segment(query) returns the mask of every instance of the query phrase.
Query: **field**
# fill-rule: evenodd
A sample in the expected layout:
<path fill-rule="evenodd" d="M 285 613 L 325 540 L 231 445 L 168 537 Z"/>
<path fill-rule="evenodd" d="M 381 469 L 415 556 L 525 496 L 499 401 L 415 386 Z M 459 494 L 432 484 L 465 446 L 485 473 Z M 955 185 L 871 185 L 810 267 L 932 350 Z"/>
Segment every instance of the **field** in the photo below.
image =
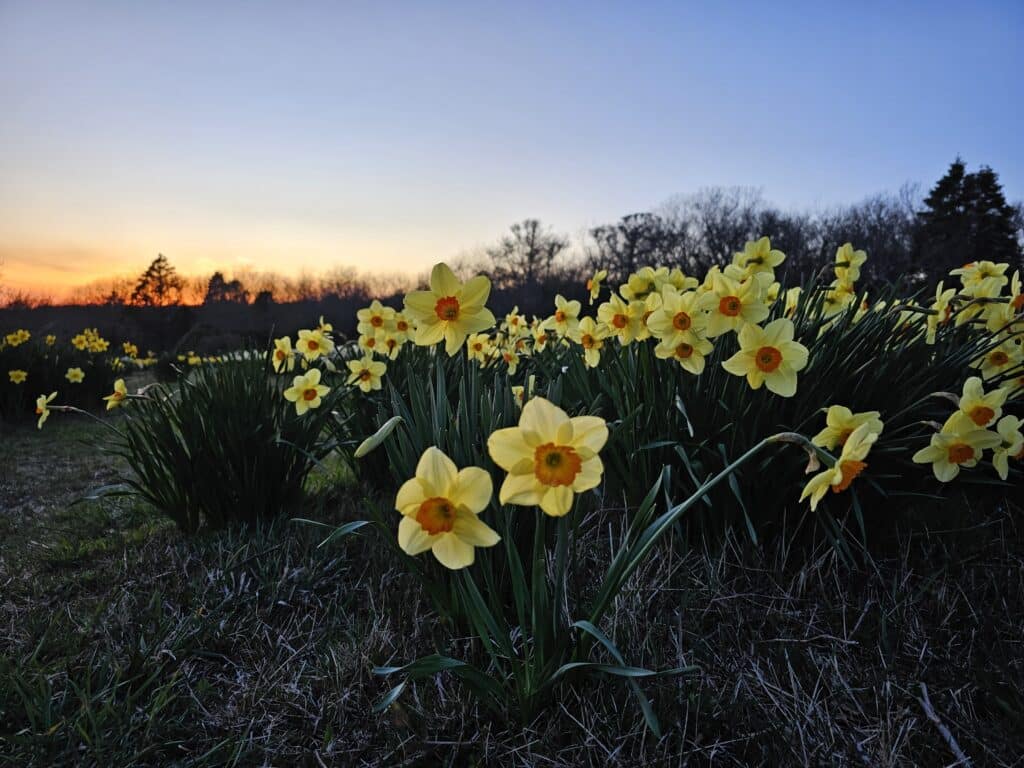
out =
<path fill-rule="evenodd" d="M 102 411 L 25 387 L 62 379 L 62 344 L 19 329 L 5 337 L 10 375 L 4 400 L 16 417 L 36 398 L 33 422 L 5 425 L 0 452 L 0 624 L 0 761 L 12 765 L 762 765 L 1015 765 L 1024 731 L 1024 539 L 1020 503 L 1021 283 L 988 261 L 958 269 L 962 287 L 906 297 L 889 285 L 868 296 L 856 283 L 864 255 L 847 244 L 836 252 L 835 280 L 784 287 L 773 278 L 784 257 L 762 237 L 700 281 L 675 269 L 644 267 L 615 289 L 598 272 L 587 285 L 594 316 L 559 294 L 549 318 L 495 317 L 486 307 L 490 282 L 436 265 L 428 289 L 407 294 L 401 311 L 375 301 L 358 312 L 359 340 L 337 339 L 329 319 L 265 348 L 207 357 L 184 355 L 170 381 L 156 381 L 149 363 L 87 331 L 80 350 L 91 386 L 111 386 Z"/>
<path fill-rule="evenodd" d="M 648 665 L 696 664 L 702 671 L 685 685 L 663 682 L 655 693 L 667 734 L 660 742 L 645 736 L 643 722 L 595 682 L 574 691 L 524 729 L 482 714 L 443 678 L 419 688 L 414 702 L 380 716 L 370 710 L 385 688 L 369 671 L 371 665 L 413 655 L 432 638 L 438 621 L 409 575 L 368 552 L 378 546 L 370 536 L 318 551 L 316 534 L 286 524 L 189 540 L 141 508 L 106 500 L 70 508 L 71 501 L 110 477 L 110 464 L 79 444 L 98 438 L 97 426 L 72 420 L 44 433 L 23 429 L 5 439 L 0 457 L 0 524 L 5 540 L 0 567 L 4 661 L 0 681 L 3 730 L 0 757 L 6 765 L 168 765 L 279 764 L 313 757 L 326 765 L 577 765 L 809 763 L 819 764 L 916 765 L 955 763 L 958 749 L 979 765 L 1015 765 L 1023 719 L 1024 543 L 1019 508 L 1006 508 L 991 520 L 964 530 L 929 531 L 892 543 L 892 554 L 855 569 L 838 568 L 829 550 L 799 559 L 781 545 L 759 554 L 732 542 L 719 552 L 665 550 L 667 561 L 635 577 L 613 614 L 614 624 L 638 628 L 628 655 Z M 311 479 L 323 519 L 344 521 L 357 514 L 357 488 L 327 494 Z"/>

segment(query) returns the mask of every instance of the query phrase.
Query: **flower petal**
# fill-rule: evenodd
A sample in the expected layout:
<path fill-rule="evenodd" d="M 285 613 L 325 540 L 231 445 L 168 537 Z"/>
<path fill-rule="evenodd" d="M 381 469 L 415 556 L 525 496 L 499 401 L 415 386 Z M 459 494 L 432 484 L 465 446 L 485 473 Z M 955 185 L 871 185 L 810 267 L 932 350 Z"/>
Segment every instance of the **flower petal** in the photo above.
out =
<path fill-rule="evenodd" d="M 473 513 L 478 513 L 487 507 L 493 494 L 493 487 L 490 473 L 478 467 L 467 467 L 458 472 L 454 488 L 449 498 L 456 507 L 463 507 Z"/>
<path fill-rule="evenodd" d="M 541 443 L 552 442 L 556 440 L 560 425 L 569 420 L 568 415 L 545 398 L 535 397 L 525 404 L 519 423 L 519 428 L 537 436 Z"/>
<path fill-rule="evenodd" d="M 459 538 L 471 545 L 477 547 L 488 547 L 493 546 L 499 542 L 501 537 L 475 514 L 460 512 L 455 519 L 452 532 Z"/>
<path fill-rule="evenodd" d="M 499 466 L 507 471 L 511 471 L 524 461 L 533 462 L 534 448 L 526 443 L 521 429 L 516 427 L 497 430 L 490 435 L 487 442 L 488 451 L 493 461 Z"/>
<path fill-rule="evenodd" d="M 437 496 L 449 498 L 450 491 L 456 480 L 458 471 L 453 461 L 442 451 L 435 446 L 431 446 L 425 450 L 418 463 L 416 470 L 416 478 L 422 481 L 424 493 L 430 497 Z"/>
<path fill-rule="evenodd" d="M 475 556 L 473 546 L 452 533 L 447 533 L 441 535 L 432 547 L 433 554 L 441 564 L 450 569 L 457 570 L 470 565 L 474 562 Z"/>
<path fill-rule="evenodd" d="M 435 539 L 412 517 L 403 517 L 399 524 L 398 531 L 398 542 L 403 551 L 410 555 L 416 555 L 432 547 Z"/>
<path fill-rule="evenodd" d="M 541 485 L 532 474 L 507 475 L 499 493 L 499 503 L 525 506 L 531 506 L 539 504 L 545 487 Z"/>
<path fill-rule="evenodd" d="M 571 510 L 574 496 L 572 489 L 568 486 L 554 486 L 548 488 L 541 499 L 540 504 L 542 511 L 551 516 L 560 517 L 566 515 Z"/>

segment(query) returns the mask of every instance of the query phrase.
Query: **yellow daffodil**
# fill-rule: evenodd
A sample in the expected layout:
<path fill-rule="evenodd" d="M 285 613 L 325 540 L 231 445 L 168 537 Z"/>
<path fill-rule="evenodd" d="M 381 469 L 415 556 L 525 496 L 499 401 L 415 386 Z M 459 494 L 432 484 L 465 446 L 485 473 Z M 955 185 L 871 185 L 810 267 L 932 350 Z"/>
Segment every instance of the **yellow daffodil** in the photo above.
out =
<path fill-rule="evenodd" d="M 518 426 L 495 431 L 488 439 L 488 450 L 494 462 L 508 473 L 499 493 L 500 503 L 527 506 L 538 505 L 547 515 L 564 516 L 570 511 L 575 494 L 597 487 L 601 480 L 603 465 L 598 455 L 608 439 L 608 429 L 604 419 L 592 416 L 571 417 L 544 398 L 536 397 L 525 403 Z"/>
<path fill-rule="evenodd" d="M 311 362 L 325 355 L 328 355 L 334 348 L 333 340 L 318 328 L 311 330 L 300 330 L 298 333 L 298 340 L 296 344 L 297 351 L 303 355 L 307 361 Z"/>
<path fill-rule="evenodd" d="M 494 347 L 488 334 L 482 333 L 475 333 L 468 336 L 466 342 L 467 355 L 470 360 L 475 360 L 482 366 L 486 364 L 492 357 L 494 353 Z"/>
<path fill-rule="evenodd" d="M 609 329 L 603 324 L 597 324 L 592 317 L 584 317 L 569 337 L 582 347 L 585 366 L 590 369 L 599 366 L 601 351 L 604 345 L 604 340 L 609 336 Z"/>
<path fill-rule="evenodd" d="M 517 338 L 529 332 L 529 325 L 525 317 L 518 312 L 518 306 L 515 306 L 511 312 L 506 315 L 504 320 L 501 325 L 501 330 L 507 334 L 510 338 Z"/>
<path fill-rule="evenodd" d="M 330 336 L 333 330 L 333 324 L 326 322 L 323 315 L 319 315 L 318 322 L 317 330 L 318 330 L 325 335 Z"/>
<path fill-rule="evenodd" d="M 18 384 L 24 383 L 28 379 L 28 374 L 26 371 L 19 369 L 8 370 L 8 376 L 11 383 Z"/>
<path fill-rule="evenodd" d="M 289 372 L 294 369 L 295 359 L 290 337 L 286 336 L 274 340 L 274 349 L 272 356 L 274 370 L 278 373 Z"/>
<path fill-rule="evenodd" d="M 37 398 L 35 412 L 39 417 L 37 424 L 37 429 L 41 429 L 44 423 L 49 416 L 50 412 L 48 405 L 58 396 L 56 391 L 47 396 L 42 395 Z"/>
<path fill-rule="evenodd" d="M 294 376 L 292 387 L 284 390 L 283 394 L 286 400 L 295 404 L 297 415 L 302 416 L 310 409 L 318 408 L 322 402 L 322 397 L 330 391 L 328 386 L 320 384 L 321 372 L 318 368 L 311 368 L 306 374 Z"/>
<path fill-rule="evenodd" d="M 1021 430 L 1024 423 L 1016 416 L 1008 415 L 999 420 L 996 431 L 1000 438 L 1000 444 L 994 447 L 992 461 L 993 465 L 1001 479 L 1006 481 L 1009 471 L 1009 459 L 1024 460 L 1024 435 Z"/>
<path fill-rule="evenodd" d="M 405 311 L 417 324 L 415 343 L 421 346 L 431 346 L 444 340 L 448 356 L 455 356 L 470 334 L 486 330 L 495 324 L 495 317 L 485 306 L 492 285 L 486 276 L 478 275 L 462 284 L 445 263 L 439 263 L 432 268 L 429 290 L 411 292 L 405 296 Z"/>
<path fill-rule="evenodd" d="M 520 385 L 513 385 L 511 388 L 517 407 L 521 410 L 528 399 L 533 396 L 535 389 L 535 375 L 529 375 L 526 386 Z"/>
<path fill-rule="evenodd" d="M 861 426 L 867 424 L 869 432 L 881 433 L 884 425 L 880 418 L 880 411 L 872 411 L 855 413 L 845 406 L 837 405 L 827 407 L 826 416 L 826 427 L 812 438 L 812 443 L 830 450 L 844 446 L 847 440 L 853 432 Z"/>
<path fill-rule="evenodd" d="M 734 252 L 733 264 L 744 270 L 749 274 L 760 273 L 770 273 L 785 260 L 785 255 L 781 250 L 771 248 L 769 237 L 762 237 L 755 241 L 746 241 L 743 252 Z"/>
<path fill-rule="evenodd" d="M 1009 393 L 1006 389 L 998 388 L 986 394 L 981 379 L 977 377 L 970 377 L 965 382 L 959 404 L 959 412 L 965 415 L 972 423 L 974 428 L 986 428 L 995 422 L 1002 415 L 1002 407 L 1005 403 Z"/>
<path fill-rule="evenodd" d="M 927 318 L 926 335 L 926 343 L 933 345 L 936 340 L 938 329 L 948 323 L 952 315 L 953 309 L 951 302 L 956 293 L 954 288 L 945 289 L 941 280 L 937 287 L 934 300 L 930 307 L 934 314 L 929 314 Z"/>
<path fill-rule="evenodd" d="M 646 312 L 646 304 L 642 301 L 631 301 L 627 303 L 618 294 L 612 293 L 607 301 L 599 305 L 597 313 L 598 320 L 607 327 L 612 334 L 616 335 L 622 345 L 627 345 L 637 339 L 645 329 L 643 325 L 643 317 Z"/>
<path fill-rule="evenodd" d="M 122 345 L 123 352 L 131 358 L 135 359 L 138 355 L 138 347 L 134 344 L 128 341 L 124 341 Z"/>
<path fill-rule="evenodd" d="M 655 337 L 670 344 L 678 336 L 688 332 L 700 336 L 707 327 L 707 315 L 703 308 L 701 298 L 696 292 L 690 291 L 681 294 L 674 287 L 668 286 L 662 291 L 661 298 L 662 302 L 660 308 L 652 312 L 646 322 L 648 328 Z"/>
<path fill-rule="evenodd" d="M 569 301 L 559 294 L 555 298 L 555 304 L 556 308 L 554 314 L 544 322 L 543 327 L 554 330 L 560 337 L 569 337 L 579 323 L 579 314 L 581 310 L 581 303 L 575 300 Z"/>
<path fill-rule="evenodd" d="M 719 272 L 714 272 L 712 279 L 712 290 L 702 297 L 702 306 L 710 310 L 705 335 L 710 339 L 732 331 L 736 331 L 748 324 L 756 324 L 766 319 L 769 313 L 769 307 L 763 302 L 761 283 L 755 277 L 739 282 Z"/>
<path fill-rule="evenodd" d="M 704 371 L 706 363 L 706 356 L 713 351 L 713 344 L 706 339 L 690 331 L 685 331 L 662 339 L 653 351 L 658 358 L 675 360 L 685 370 L 695 375 L 699 375 Z"/>
<path fill-rule="evenodd" d="M 357 329 L 358 333 L 364 335 L 374 335 L 380 332 L 385 332 L 393 328 L 395 312 L 393 308 L 384 306 L 378 300 L 374 300 L 368 308 L 358 310 L 357 315 L 358 322 Z"/>
<path fill-rule="evenodd" d="M 507 367 L 509 375 L 513 375 L 517 370 L 520 358 L 515 352 L 514 349 L 506 348 L 500 351 L 500 357 Z"/>
<path fill-rule="evenodd" d="M 739 332 L 740 351 L 722 363 L 723 368 L 734 375 L 745 376 L 751 388 L 758 389 L 764 383 L 770 391 L 784 397 L 793 397 L 797 388 L 797 373 L 807 365 L 808 351 L 805 346 L 794 340 L 794 325 L 790 319 L 776 319 L 763 328 L 752 324 L 744 325 Z"/>
<path fill-rule="evenodd" d="M 104 397 L 103 400 L 107 402 L 106 410 L 109 411 L 123 404 L 129 395 L 125 384 L 124 379 L 117 379 L 114 384 L 114 390 L 112 394 Z"/>
<path fill-rule="evenodd" d="M 784 315 L 791 318 L 794 316 L 799 305 L 800 298 L 802 293 L 802 288 L 798 286 L 796 287 L 787 289 L 784 295 L 785 299 L 784 311 Z"/>
<path fill-rule="evenodd" d="M 826 319 L 833 317 L 851 306 L 856 300 L 856 292 L 852 283 L 843 283 L 837 280 L 833 282 L 825 293 L 824 300 L 822 304 L 822 317 Z"/>
<path fill-rule="evenodd" d="M 402 347 L 406 340 L 405 337 L 394 332 L 386 332 L 383 336 L 377 346 L 380 354 L 384 355 L 393 360 L 396 359 Z"/>
<path fill-rule="evenodd" d="M 394 332 L 400 335 L 404 339 L 411 339 L 414 335 L 414 328 L 409 318 L 404 314 L 400 312 L 396 312 L 394 316 Z"/>
<path fill-rule="evenodd" d="M 436 447 L 430 447 L 422 455 L 417 465 L 415 476 L 403 484 L 397 493 L 395 507 L 403 515 L 398 530 L 398 542 L 403 551 L 410 555 L 417 555 L 429 549 L 444 567 L 455 570 L 472 565 L 475 558 L 475 547 L 492 547 L 500 541 L 500 536 L 477 516 L 490 504 L 493 490 L 490 474 L 479 467 L 469 467 L 459 470 L 449 457 Z"/>
<path fill-rule="evenodd" d="M 71 367 L 66 371 L 65 378 L 71 383 L 81 383 L 84 381 L 85 375 L 82 369 L 78 367 Z"/>
<path fill-rule="evenodd" d="M 365 393 L 382 388 L 382 378 L 388 369 L 385 363 L 376 361 L 370 356 L 366 356 L 360 359 L 347 361 L 350 374 L 347 380 L 347 384 L 357 386 Z"/>
<path fill-rule="evenodd" d="M 982 456 L 983 450 L 997 446 L 1001 443 L 1001 436 L 993 431 L 982 429 L 970 429 L 963 431 L 947 431 L 943 431 L 933 434 L 929 445 L 916 452 L 911 459 L 916 463 L 931 463 L 935 477 L 941 482 L 950 482 L 958 475 L 961 467 L 974 467 Z M 967 420 L 960 420 L 961 425 Z"/>
<path fill-rule="evenodd" d="M 880 434 L 872 430 L 873 424 L 866 421 L 856 428 L 844 443 L 842 451 L 834 466 L 822 471 L 810 480 L 803 489 L 800 500 L 810 497 L 810 505 L 813 512 L 817 506 L 829 488 L 836 493 L 846 490 L 852 482 L 867 466 L 864 460 Z"/>
<path fill-rule="evenodd" d="M 859 280 L 861 268 L 868 258 L 864 250 L 855 250 L 852 244 L 848 242 L 838 248 L 835 257 L 835 275 L 838 283 L 851 284 Z"/>
<path fill-rule="evenodd" d="M 996 264 L 990 261 L 970 262 L 961 268 L 951 270 L 950 274 L 961 278 L 964 293 L 971 297 L 992 298 L 998 295 L 1002 288 L 1009 281 L 1005 274 L 1010 264 L 1005 263 Z"/>
<path fill-rule="evenodd" d="M 50 334 L 45 336 L 44 341 L 47 347 L 53 346 L 56 342 L 56 335 Z"/>
<path fill-rule="evenodd" d="M 987 380 L 1013 369 L 1022 363 L 1022 348 L 1011 339 L 1008 339 L 995 348 L 991 349 L 970 364 L 972 367 L 979 368 L 983 378 Z"/>
<path fill-rule="evenodd" d="M 669 277 L 669 271 L 667 267 L 660 267 L 656 269 L 650 266 L 645 266 L 629 276 L 626 283 L 620 286 L 620 295 L 627 301 L 642 301 L 649 295 L 653 293 L 659 293 L 664 285 L 668 283 Z"/>
<path fill-rule="evenodd" d="M 589 298 L 591 306 L 596 301 L 600 294 L 601 286 L 602 282 L 607 278 L 608 274 L 607 270 L 602 269 L 595 272 L 586 282 L 586 288 L 589 294 Z"/>

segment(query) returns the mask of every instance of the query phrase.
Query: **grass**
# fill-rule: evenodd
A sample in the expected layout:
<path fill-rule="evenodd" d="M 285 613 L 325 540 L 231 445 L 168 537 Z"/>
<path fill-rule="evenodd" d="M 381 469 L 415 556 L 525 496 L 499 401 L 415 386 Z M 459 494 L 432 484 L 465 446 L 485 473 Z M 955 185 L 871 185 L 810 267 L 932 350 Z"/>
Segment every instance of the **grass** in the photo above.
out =
<path fill-rule="evenodd" d="M 524 729 L 478 710 L 449 676 L 419 685 L 381 716 L 370 711 L 389 685 L 370 673 L 374 664 L 400 664 L 435 650 L 466 658 L 476 653 L 464 639 L 450 643 L 424 597 L 371 532 L 319 549 L 320 531 L 283 522 L 186 540 L 160 516 L 116 498 L 69 506 L 81 493 L 114 480 L 115 469 L 92 449 L 101 428 L 84 420 L 54 417 L 43 432 L 28 428 L 5 432 L 0 443 L 0 765 L 363 765 L 370 766 L 779 764 L 885 765 L 1019 765 L 1024 738 L 1024 541 L 1019 509 L 1006 504 L 959 528 L 897 535 L 855 569 L 837 562 L 832 550 L 799 551 L 780 540 L 758 551 L 734 536 L 709 551 L 669 541 L 616 602 L 606 626 L 631 664 L 657 669 L 696 663 L 699 675 L 647 683 L 666 736 L 654 741 L 620 683 L 587 683 L 563 690 L 548 711 Z M 359 488 L 339 486 L 318 472 L 311 478 L 308 517 L 337 522 L 363 517 Z M 587 542 L 587 557 L 601 562 L 623 529 L 621 510 L 602 510 L 603 539 Z"/>

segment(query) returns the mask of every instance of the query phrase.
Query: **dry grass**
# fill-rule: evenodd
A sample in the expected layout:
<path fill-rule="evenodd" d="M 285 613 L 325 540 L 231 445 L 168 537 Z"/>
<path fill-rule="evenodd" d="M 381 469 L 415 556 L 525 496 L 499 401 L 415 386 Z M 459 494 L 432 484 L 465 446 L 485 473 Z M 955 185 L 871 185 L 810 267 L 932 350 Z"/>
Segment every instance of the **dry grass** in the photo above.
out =
<path fill-rule="evenodd" d="M 1020 509 L 1002 508 L 964 530 L 896 537 L 856 568 L 842 565 L 829 548 L 799 549 L 780 542 L 758 552 L 732 541 L 700 551 L 670 541 L 618 601 L 606 627 L 631 663 L 652 668 L 697 664 L 700 675 L 648 684 L 666 736 L 653 740 L 625 689 L 615 681 L 565 686 L 544 716 L 525 726 L 485 714 L 447 676 L 417 686 L 381 717 L 370 711 L 387 686 L 370 672 L 374 664 L 407 661 L 436 649 L 462 658 L 475 653 L 467 639 L 451 640 L 416 588 L 372 533 L 317 550 L 317 532 L 285 523 L 254 531 L 235 531 L 188 541 L 143 510 L 113 500 L 67 508 L 77 494 L 111 479 L 109 467 L 73 441 L 95 439 L 94 428 L 69 419 L 42 434 L 27 429 L 3 436 L 0 466 L 0 763 L 11 765 L 512 765 L 535 766 L 716 764 L 721 765 L 1020 765 L 1024 730 L 1024 535 L 1018 526 Z M 338 521 L 358 517 L 358 500 L 319 492 L 308 515 Z M 591 559 L 601 561 L 618 533 L 620 512 L 605 510 L 602 539 L 589 541 Z"/>

